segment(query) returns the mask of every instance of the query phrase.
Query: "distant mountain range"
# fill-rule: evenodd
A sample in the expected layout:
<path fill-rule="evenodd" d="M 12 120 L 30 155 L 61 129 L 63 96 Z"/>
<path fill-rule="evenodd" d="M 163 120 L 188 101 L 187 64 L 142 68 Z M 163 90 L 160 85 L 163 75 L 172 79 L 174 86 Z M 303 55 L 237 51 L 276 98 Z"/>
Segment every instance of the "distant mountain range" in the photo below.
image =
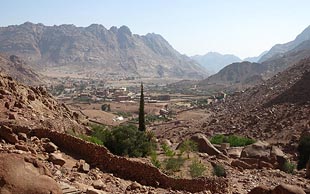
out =
<path fill-rule="evenodd" d="M 308 26 L 304 31 L 295 38 L 295 40 L 289 42 L 284 44 L 278 44 L 274 46 L 263 56 L 262 57 L 258 62 L 263 63 L 261 62 L 267 61 L 267 60 L 272 58 L 273 57 L 280 57 L 285 53 L 293 49 L 305 41 L 310 40 L 310 26 Z"/>
<path fill-rule="evenodd" d="M 67 74 L 86 75 L 94 77 L 124 77 L 128 76 L 141 77 L 157 77 L 197 79 L 201 79 L 207 77 L 207 71 L 196 62 L 188 57 L 179 53 L 161 36 L 157 34 L 151 33 L 144 36 L 133 34 L 128 27 L 124 26 L 119 28 L 115 27 L 108 29 L 101 25 L 93 24 L 87 27 L 77 27 L 73 25 L 48 26 L 27 22 L 20 25 L 14 25 L 6 27 L 0 27 L 0 52 L 12 55 L 13 54 L 21 57 L 32 66 L 35 70 L 57 74 Z"/>
<path fill-rule="evenodd" d="M 275 45 L 272 49 L 262 56 L 258 63 L 243 62 L 233 63 L 227 66 L 220 71 L 216 74 L 209 77 L 204 80 L 200 81 L 198 85 L 204 89 L 211 89 L 218 90 L 235 88 L 240 89 L 252 86 L 263 81 L 288 68 L 292 66 L 302 60 L 310 57 L 310 26 L 301 33 L 301 34 L 296 37 L 296 39 L 288 43 Z"/>
<path fill-rule="evenodd" d="M 210 52 L 204 55 L 197 55 L 190 57 L 196 61 L 208 70 L 211 74 L 215 74 L 216 73 L 226 66 L 232 63 L 237 62 L 241 62 L 242 60 L 238 57 L 234 55 L 230 54 L 222 54 L 215 52 Z"/>
<path fill-rule="evenodd" d="M 264 52 L 259 55 L 260 56 L 252 57 L 248 57 L 244 59 L 243 60 L 243 61 L 254 62 L 258 62 L 261 58 L 263 56 L 268 53 L 268 51 L 264 51 Z"/>

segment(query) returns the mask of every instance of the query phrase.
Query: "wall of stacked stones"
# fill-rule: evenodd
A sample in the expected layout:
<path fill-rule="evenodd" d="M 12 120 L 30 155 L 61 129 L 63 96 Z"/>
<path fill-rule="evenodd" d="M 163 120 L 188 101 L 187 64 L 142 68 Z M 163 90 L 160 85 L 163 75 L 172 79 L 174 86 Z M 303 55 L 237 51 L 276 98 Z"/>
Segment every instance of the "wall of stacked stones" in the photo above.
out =
<path fill-rule="evenodd" d="M 112 173 L 122 178 L 136 181 L 142 184 L 156 187 L 169 188 L 176 190 L 184 190 L 192 192 L 197 192 L 205 190 L 209 190 L 213 193 L 229 193 L 228 188 L 228 180 L 224 178 L 212 178 L 190 179 L 178 179 L 169 177 L 161 172 L 155 167 L 151 165 L 134 159 L 130 159 L 123 157 L 116 156 L 110 153 L 104 146 L 100 146 L 70 135 L 45 129 L 35 129 L 31 133 L 41 138 L 45 137 L 50 139 L 54 143 L 61 148 L 74 154 L 78 155 L 91 165 L 100 168 L 102 171 Z"/>

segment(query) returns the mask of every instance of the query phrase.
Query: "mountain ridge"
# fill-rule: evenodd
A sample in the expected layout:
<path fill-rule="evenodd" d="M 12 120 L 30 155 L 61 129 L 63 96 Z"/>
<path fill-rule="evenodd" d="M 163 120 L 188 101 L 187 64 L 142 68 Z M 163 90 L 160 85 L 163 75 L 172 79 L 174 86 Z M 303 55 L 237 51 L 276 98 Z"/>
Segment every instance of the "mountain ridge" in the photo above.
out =
<path fill-rule="evenodd" d="M 93 24 L 87 27 L 77 27 L 71 24 L 48 26 L 27 22 L 20 25 L 13 25 L 6 27 L 0 27 L 0 52 L 18 55 L 23 58 L 28 62 L 34 65 L 35 70 L 41 70 L 45 68 L 51 70 L 52 67 L 62 68 L 65 67 L 74 70 L 78 73 L 91 71 L 104 75 L 115 74 L 115 72 L 121 76 L 154 77 L 172 77 L 197 79 L 207 77 L 207 71 L 194 61 L 178 52 L 160 35 L 150 33 L 141 36 L 136 34 L 133 34 L 127 26 L 122 26 L 118 28 L 113 26 L 108 30 L 104 26 L 97 24 Z"/>
<path fill-rule="evenodd" d="M 210 72 L 214 74 L 221 70 L 221 69 L 230 64 L 236 62 L 241 62 L 242 60 L 238 57 L 232 54 L 223 54 L 216 52 L 208 52 L 207 54 L 203 55 L 195 55 L 191 57 L 193 59 L 210 71 Z"/>

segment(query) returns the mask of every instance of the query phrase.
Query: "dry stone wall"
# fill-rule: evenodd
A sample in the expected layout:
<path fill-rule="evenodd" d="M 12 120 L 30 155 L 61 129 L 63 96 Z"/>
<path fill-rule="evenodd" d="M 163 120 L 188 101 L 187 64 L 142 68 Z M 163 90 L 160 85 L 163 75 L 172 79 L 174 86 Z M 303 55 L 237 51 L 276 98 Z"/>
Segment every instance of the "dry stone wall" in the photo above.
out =
<path fill-rule="evenodd" d="M 143 162 L 114 155 L 109 152 L 104 146 L 100 146 L 83 140 L 79 138 L 63 133 L 46 129 L 33 129 L 32 134 L 41 138 L 44 137 L 48 138 L 58 146 L 74 154 L 78 155 L 91 165 L 100 168 L 102 171 L 112 173 L 122 178 L 136 181 L 142 184 L 156 187 L 169 188 L 176 190 L 184 190 L 192 192 L 197 192 L 205 190 L 209 190 L 213 193 L 229 193 L 228 180 L 224 178 L 212 178 L 190 179 L 177 179 L 169 177 L 161 172 L 155 167 L 149 164 Z"/>

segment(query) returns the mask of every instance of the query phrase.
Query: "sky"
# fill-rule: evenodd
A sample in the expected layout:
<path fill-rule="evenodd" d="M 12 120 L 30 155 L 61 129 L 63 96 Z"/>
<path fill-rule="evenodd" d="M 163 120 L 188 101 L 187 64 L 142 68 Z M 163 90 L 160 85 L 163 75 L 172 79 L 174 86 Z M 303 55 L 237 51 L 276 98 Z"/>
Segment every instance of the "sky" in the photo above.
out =
<path fill-rule="evenodd" d="M 1 0 L 0 15 L 0 26 L 4 26 L 21 24 L 27 21 L 34 23 L 42 23 L 46 25 L 50 25 L 73 24 L 77 26 L 88 26 L 93 23 L 101 24 L 107 28 L 114 26 L 118 27 L 125 25 L 129 27 L 134 34 L 143 35 L 149 33 L 154 33 L 161 34 L 172 46 L 181 53 L 190 56 L 198 54 L 205 54 L 210 51 L 225 54 L 234 54 L 242 58 L 258 55 L 278 43 L 284 43 L 292 40 L 307 27 L 310 25 L 310 0 Z"/>

